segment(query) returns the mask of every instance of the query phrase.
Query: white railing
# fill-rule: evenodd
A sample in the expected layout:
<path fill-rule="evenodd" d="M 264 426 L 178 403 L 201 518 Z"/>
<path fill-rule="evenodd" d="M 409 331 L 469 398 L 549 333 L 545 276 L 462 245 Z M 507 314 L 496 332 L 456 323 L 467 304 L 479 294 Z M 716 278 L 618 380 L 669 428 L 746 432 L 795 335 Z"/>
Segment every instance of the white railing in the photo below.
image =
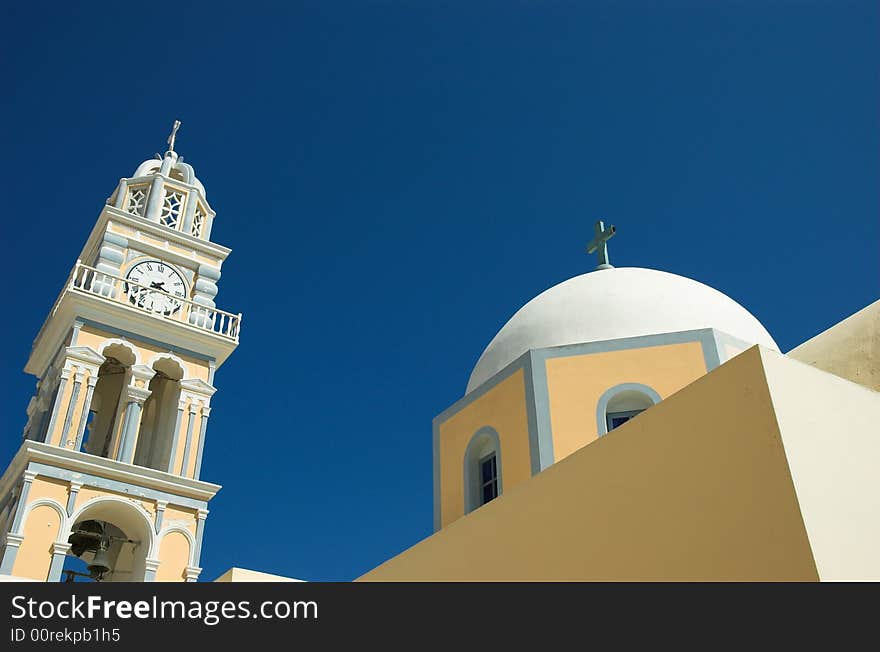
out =
<path fill-rule="evenodd" d="M 201 305 L 191 300 L 117 276 L 103 272 L 78 261 L 68 280 L 66 289 L 92 293 L 164 319 L 175 321 L 206 330 L 238 342 L 241 322 L 241 313 L 235 314 Z M 161 302 L 145 300 L 156 295 L 167 297 L 166 301 Z"/>

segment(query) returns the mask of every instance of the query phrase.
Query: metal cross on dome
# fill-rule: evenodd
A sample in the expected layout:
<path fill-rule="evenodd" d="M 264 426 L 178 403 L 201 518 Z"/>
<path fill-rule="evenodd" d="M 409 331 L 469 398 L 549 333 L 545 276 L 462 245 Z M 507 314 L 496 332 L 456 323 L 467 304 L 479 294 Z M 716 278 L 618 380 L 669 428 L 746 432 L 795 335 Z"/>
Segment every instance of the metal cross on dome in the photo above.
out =
<path fill-rule="evenodd" d="M 609 263 L 607 242 L 616 232 L 616 227 L 612 225 L 606 230 L 603 220 L 598 220 L 594 226 L 594 238 L 588 243 L 586 252 L 589 254 L 598 253 L 598 263 L 597 270 L 610 268 L 614 267 Z"/>
<path fill-rule="evenodd" d="M 178 120 L 175 120 L 173 126 L 172 131 L 167 141 L 169 147 L 169 151 L 173 152 L 175 144 L 176 136 L 178 130 L 182 123 Z"/>

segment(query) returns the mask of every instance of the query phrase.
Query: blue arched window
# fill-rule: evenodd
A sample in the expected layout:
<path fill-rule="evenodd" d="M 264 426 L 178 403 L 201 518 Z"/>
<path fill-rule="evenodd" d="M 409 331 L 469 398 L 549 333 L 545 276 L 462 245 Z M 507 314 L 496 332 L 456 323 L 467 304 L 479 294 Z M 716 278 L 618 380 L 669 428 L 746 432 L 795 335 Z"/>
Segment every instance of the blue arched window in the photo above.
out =
<path fill-rule="evenodd" d="M 464 512 L 468 513 L 494 499 L 502 493 L 502 468 L 500 439 L 496 430 L 490 427 L 484 427 L 477 431 L 470 440 L 465 453 L 463 473 L 464 489 Z"/>
<path fill-rule="evenodd" d="M 597 429 L 599 437 L 606 434 L 660 401 L 661 397 L 653 388 L 639 383 L 624 383 L 611 388 L 604 393 L 600 399 L 597 408 Z"/>

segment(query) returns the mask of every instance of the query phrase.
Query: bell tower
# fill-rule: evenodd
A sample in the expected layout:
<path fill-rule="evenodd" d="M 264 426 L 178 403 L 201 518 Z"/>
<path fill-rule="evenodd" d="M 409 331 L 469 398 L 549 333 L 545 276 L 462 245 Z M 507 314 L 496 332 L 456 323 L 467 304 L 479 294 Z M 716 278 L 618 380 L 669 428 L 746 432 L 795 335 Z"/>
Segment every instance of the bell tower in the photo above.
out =
<path fill-rule="evenodd" d="M 37 377 L 36 391 L 28 406 L 22 444 L 0 480 L 0 575 L 50 581 L 90 578 L 102 581 L 196 581 L 200 572 L 199 562 L 208 503 L 221 487 L 200 479 L 216 371 L 238 345 L 242 316 L 218 309 L 215 304 L 222 264 L 231 250 L 210 240 L 215 214 L 193 169 L 175 150 L 176 122 L 164 156 L 143 162 L 130 178 L 122 178 L 104 207 L 34 342 L 24 371 Z"/>

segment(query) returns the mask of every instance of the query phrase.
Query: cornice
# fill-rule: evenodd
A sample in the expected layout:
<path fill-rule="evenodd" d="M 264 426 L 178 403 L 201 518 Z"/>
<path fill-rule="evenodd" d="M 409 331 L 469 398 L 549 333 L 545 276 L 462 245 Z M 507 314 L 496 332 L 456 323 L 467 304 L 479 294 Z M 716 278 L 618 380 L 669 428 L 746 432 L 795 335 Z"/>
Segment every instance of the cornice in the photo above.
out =
<path fill-rule="evenodd" d="M 125 483 L 207 502 L 221 489 L 220 485 L 170 474 L 166 472 L 125 463 L 43 443 L 27 440 L 22 445 L 0 480 L 0 495 L 4 495 L 18 480 L 26 470 L 29 462 L 37 462 L 64 469 L 114 480 Z"/>

